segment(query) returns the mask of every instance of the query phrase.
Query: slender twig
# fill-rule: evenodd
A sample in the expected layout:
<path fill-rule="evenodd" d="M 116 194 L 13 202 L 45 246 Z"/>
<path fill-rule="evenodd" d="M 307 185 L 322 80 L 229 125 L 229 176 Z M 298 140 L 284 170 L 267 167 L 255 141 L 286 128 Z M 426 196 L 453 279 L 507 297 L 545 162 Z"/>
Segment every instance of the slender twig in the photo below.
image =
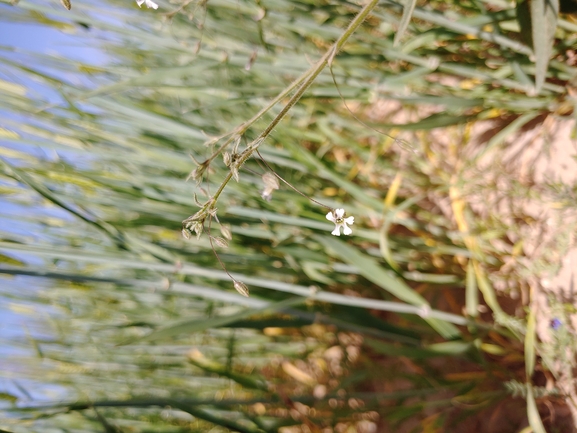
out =
<path fill-rule="evenodd" d="M 257 150 L 260 145 L 270 134 L 291 109 L 300 99 L 327 65 L 330 59 L 334 57 L 340 50 L 351 36 L 364 21 L 371 11 L 376 7 L 378 0 L 371 0 L 359 13 L 352 21 L 344 32 L 318 62 L 288 87 L 299 85 L 299 79 L 304 79 L 294 94 L 283 108 L 264 130 L 241 154 L 236 162 L 236 169 L 240 168 L 249 157 Z M 286 88 L 266 107 L 251 119 L 240 126 L 236 132 L 240 134 L 244 133 L 253 122 L 265 113 L 278 101 L 289 93 Z M 212 198 L 211 208 L 215 208 L 218 199 L 224 189 L 233 176 L 232 168 Z M 220 147 L 218 151 L 223 151 Z"/>
<path fill-rule="evenodd" d="M 351 116 L 358 122 L 364 126 L 372 130 L 393 140 L 397 144 L 404 148 L 410 149 L 411 151 L 415 152 L 414 146 L 410 144 L 407 140 L 394 137 L 387 133 L 383 131 L 369 125 L 354 114 L 352 110 L 349 107 L 337 83 L 336 78 L 333 71 L 333 63 L 334 55 L 329 60 L 328 65 L 330 74 L 336 90 L 344 106 Z"/>
<path fill-rule="evenodd" d="M 332 211 L 335 209 L 322 203 L 308 196 L 299 190 L 294 186 L 278 174 L 274 170 L 263 157 L 258 149 L 255 150 L 259 158 L 265 166 L 274 176 L 285 184 L 290 188 L 302 196 L 324 208 L 328 209 Z"/>
<path fill-rule="evenodd" d="M 237 280 L 228 272 L 228 271 L 225 265 L 221 259 L 218 253 L 217 253 L 213 238 L 211 234 L 211 230 L 212 216 L 210 216 L 207 231 L 208 236 L 211 247 L 212 250 L 221 267 L 224 271 L 230 278 L 233 282 Z"/>

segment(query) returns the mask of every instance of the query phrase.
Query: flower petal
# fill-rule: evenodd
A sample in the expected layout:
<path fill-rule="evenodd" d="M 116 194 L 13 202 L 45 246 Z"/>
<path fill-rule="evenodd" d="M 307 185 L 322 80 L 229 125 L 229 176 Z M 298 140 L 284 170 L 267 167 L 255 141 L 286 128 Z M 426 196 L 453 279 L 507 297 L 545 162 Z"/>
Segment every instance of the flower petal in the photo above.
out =
<path fill-rule="evenodd" d="M 340 236 L 340 226 L 337 225 L 335 229 L 330 233 L 335 236 Z"/>
<path fill-rule="evenodd" d="M 261 194 L 261 198 L 267 201 L 270 201 L 272 197 L 272 190 L 271 190 L 267 188 Z"/>
<path fill-rule="evenodd" d="M 145 4 L 146 4 L 148 8 L 152 8 L 156 10 L 158 7 L 158 5 L 151 0 L 145 0 Z"/>
<path fill-rule="evenodd" d="M 344 209 L 336 209 L 334 213 L 335 213 L 336 218 L 341 218 L 343 217 L 345 212 Z"/>
<path fill-rule="evenodd" d="M 344 226 L 343 224 L 343 234 L 348 235 L 352 234 L 352 229 L 345 224 Z"/>
<path fill-rule="evenodd" d="M 345 217 L 344 221 L 346 224 L 350 224 L 350 225 L 354 224 L 354 216 L 351 216 L 346 218 Z"/>
<path fill-rule="evenodd" d="M 329 212 L 328 214 L 327 212 L 326 219 L 332 222 L 335 222 L 335 218 L 333 214 L 333 212 Z"/>

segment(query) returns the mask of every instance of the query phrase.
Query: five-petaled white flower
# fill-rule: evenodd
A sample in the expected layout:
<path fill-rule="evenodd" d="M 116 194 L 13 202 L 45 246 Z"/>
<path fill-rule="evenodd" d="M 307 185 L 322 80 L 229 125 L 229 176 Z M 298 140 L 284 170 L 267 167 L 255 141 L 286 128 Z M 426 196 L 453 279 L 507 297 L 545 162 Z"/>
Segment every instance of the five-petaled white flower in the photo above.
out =
<path fill-rule="evenodd" d="M 330 212 L 326 215 L 327 220 L 335 223 L 335 229 L 330 233 L 336 236 L 340 236 L 340 228 L 343 227 L 343 234 L 348 235 L 352 234 L 352 229 L 346 225 L 349 224 L 354 224 L 354 217 L 352 216 L 344 218 L 345 213 L 344 209 L 337 209 Z"/>
<path fill-rule="evenodd" d="M 158 7 L 158 5 L 151 0 L 136 0 L 136 2 L 140 8 L 143 3 L 149 8 L 157 9 Z"/>

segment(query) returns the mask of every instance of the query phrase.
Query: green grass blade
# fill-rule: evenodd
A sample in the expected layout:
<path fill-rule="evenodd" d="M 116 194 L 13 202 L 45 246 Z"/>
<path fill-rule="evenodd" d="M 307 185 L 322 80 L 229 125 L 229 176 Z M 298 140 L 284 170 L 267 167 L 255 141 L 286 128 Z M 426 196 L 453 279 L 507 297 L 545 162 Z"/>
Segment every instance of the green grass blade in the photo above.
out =
<path fill-rule="evenodd" d="M 428 312 L 430 308 L 428 302 L 420 295 L 400 279 L 395 276 L 394 272 L 387 270 L 382 267 L 373 259 L 361 253 L 344 242 L 328 236 L 313 236 L 317 241 L 343 261 L 356 267 L 365 278 L 382 288 L 394 296 L 412 305 L 424 309 L 422 315 L 428 323 L 446 338 L 453 338 L 460 335 L 459 330 L 453 325 L 442 320 L 427 318 Z"/>
<path fill-rule="evenodd" d="M 387 211 L 384 221 L 379 232 L 379 248 L 382 256 L 392 269 L 398 272 L 400 271 L 400 267 L 393 258 L 388 235 L 389 230 L 394 221 L 394 219 L 398 212 L 406 210 L 419 201 L 423 197 L 413 197 L 406 200 L 398 206 Z"/>
<path fill-rule="evenodd" d="M 547 433 L 540 416 L 533 391 L 532 383 L 527 382 L 527 414 L 529 422 L 533 433 Z"/>
<path fill-rule="evenodd" d="M 540 93 L 546 78 L 548 69 L 549 61 L 552 54 L 554 41 L 554 36 L 557 25 L 557 20 L 559 12 L 559 0 L 525 0 L 529 2 L 529 8 L 531 20 L 531 27 L 533 47 L 535 58 L 536 73 L 535 74 L 535 93 Z"/>
<path fill-rule="evenodd" d="M 412 314 L 419 315 L 427 311 L 428 316 L 441 321 L 463 326 L 469 323 L 467 319 L 461 316 L 432 309 L 425 311 L 422 307 L 413 306 L 403 303 L 358 297 L 348 296 L 323 291 L 315 292 L 308 287 L 276 281 L 236 274 L 235 277 L 249 285 L 290 293 L 306 297 L 314 296 L 316 300 L 339 305 L 392 312 L 402 314 Z M 15 267 L 0 265 L 0 274 L 15 275 L 37 276 L 47 278 L 77 281 L 112 282 L 123 285 L 139 286 L 157 290 L 166 284 L 166 280 L 153 281 L 101 278 L 63 272 L 53 272 L 45 270 Z M 264 307 L 264 301 L 254 298 L 247 298 L 238 294 L 234 291 L 228 292 L 218 289 L 178 282 L 174 282 L 171 286 L 172 290 L 199 297 L 253 307 Z M 199 268 L 186 265 L 186 274 L 195 275 L 227 281 L 231 279 L 225 272 L 221 271 Z M 142 262 L 137 266 L 138 260 L 133 262 L 120 262 L 119 265 L 125 265 L 129 263 L 136 269 L 158 268 L 164 265 L 167 272 L 174 272 L 174 265 L 147 263 Z M 486 328 L 488 325 L 476 324 Z"/>
<path fill-rule="evenodd" d="M 536 315 L 533 307 L 529 311 L 527 319 L 527 325 L 524 344 L 525 358 L 525 364 L 527 379 L 529 381 L 533 374 L 535 368 L 536 352 Z"/>
<path fill-rule="evenodd" d="M 479 313 L 478 307 L 479 305 L 479 300 L 477 282 L 474 268 L 473 264 L 470 259 L 467 266 L 466 275 L 466 310 L 467 314 L 471 317 L 477 317 Z"/>
<path fill-rule="evenodd" d="M 417 2 L 417 0 L 405 0 L 403 7 L 403 12 L 399 26 L 395 35 L 393 46 L 397 46 L 405 32 L 409 24 L 414 10 Z"/>
<path fill-rule="evenodd" d="M 395 275 L 393 272 L 384 268 L 373 259 L 360 252 L 346 243 L 333 237 L 327 236 L 313 236 L 317 241 L 324 246 L 341 260 L 356 267 L 361 275 L 391 294 L 397 298 L 412 305 L 419 306 L 428 305 L 427 301 Z"/>
<path fill-rule="evenodd" d="M 270 314 L 282 311 L 283 309 L 296 306 L 306 302 L 307 298 L 303 297 L 291 298 L 276 303 L 272 303 L 262 308 L 250 308 L 232 315 L 215 317 L 199 320 L 191 320 L 187 319 L 178 321 L 167 325 L 151 333 L 140 339 L 133 341 L 136 343 L 143 341 L 156 341 L 168 339 L 183 334 L 188 334 L 222 327 L 240 320 L 247 319 L 258 314 Z"/>

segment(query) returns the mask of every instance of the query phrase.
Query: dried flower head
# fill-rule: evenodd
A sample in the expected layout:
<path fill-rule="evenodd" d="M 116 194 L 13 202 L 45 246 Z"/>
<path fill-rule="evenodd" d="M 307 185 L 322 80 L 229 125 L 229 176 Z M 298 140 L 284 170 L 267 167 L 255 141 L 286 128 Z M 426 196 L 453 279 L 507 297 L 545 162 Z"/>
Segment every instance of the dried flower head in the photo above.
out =
<path fill-rule="evenodd" d="M 223 160 L 226 166 L 231 170 L 233 178 L 239 183 L 239 173 L 238 173 L 240 166 L 238 163 L 240 156 L 239 154 L 234 152 L 230 153 L 226 151 L 223 155 Z"/>
<path fill-rule="evenodd" d="M 194 159 L 191 154 L 191 157 L 193 160 L 197 165 L 197 167 L 187 176 L 186 181 L 190 180 L 191 179 L 199 182 L 206 171 L 209 167 L 210 161 L 205 161 L 202 163 L 200 163 Z"/>
<path fill-rule="evenodd" d="M 188 239 L 191 237 L 192 233 L 196 233 L 198 239 L 204 231 L 204 223 L 207 218 L 211 213 L 217 209 L 211 209 L 210 206 L 211 202 L 209 201 L 197 212 L 193 215 L 189 217 L 182 221 L 182 233 L 185 238 Z"/>
<path fill-rule="evenodd" d="M 270 201 L 273 192 L 279 189 L 279 182 L 277 178 L 273 173 L 267 172 L 262 177 L 263 182 L 265 187 L 260 196 L 265 200 Z"/>

